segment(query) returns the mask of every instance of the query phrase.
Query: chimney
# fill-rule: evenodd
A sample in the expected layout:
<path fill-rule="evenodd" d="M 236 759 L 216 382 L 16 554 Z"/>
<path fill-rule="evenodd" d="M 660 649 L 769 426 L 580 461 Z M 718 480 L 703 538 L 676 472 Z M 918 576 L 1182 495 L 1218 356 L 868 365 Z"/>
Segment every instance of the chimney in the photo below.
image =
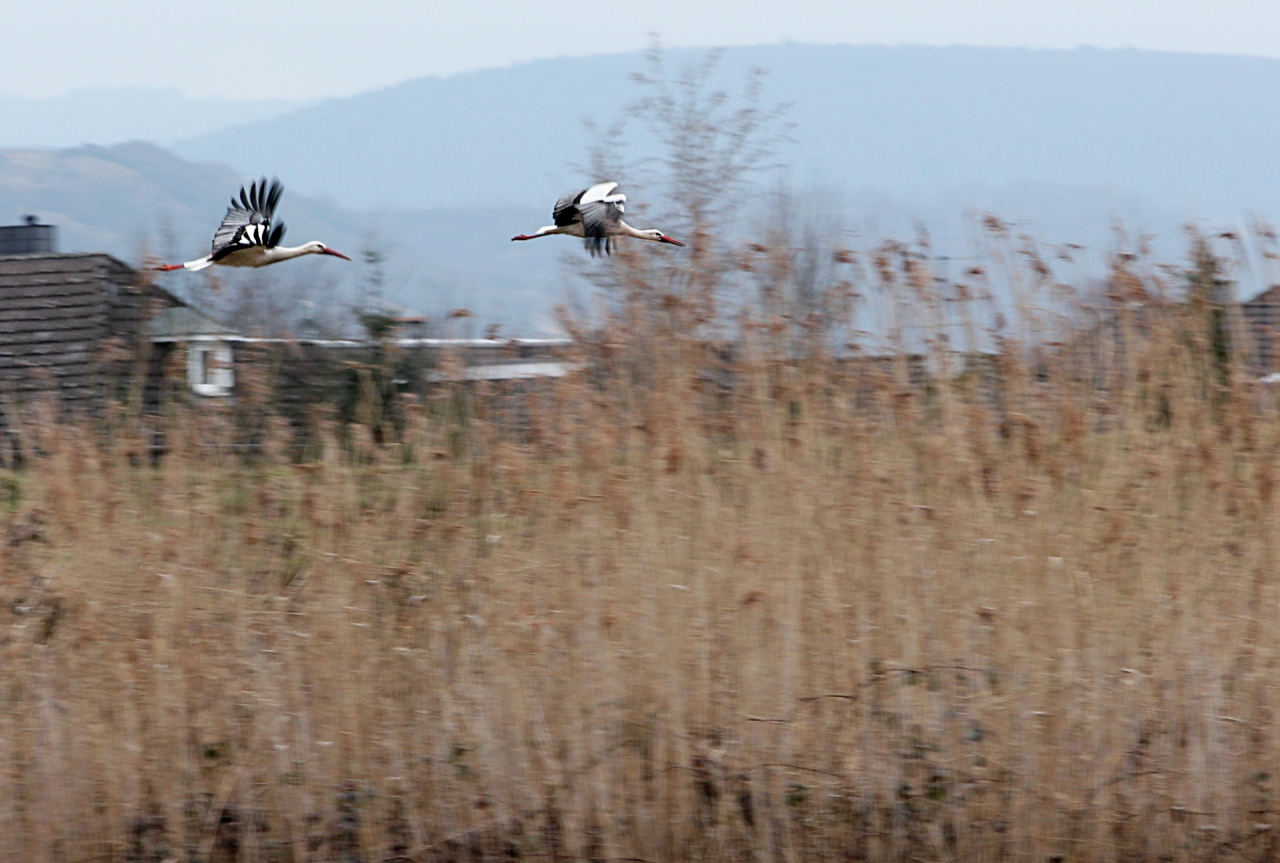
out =
<path fill-rule="evenodd" d="M 12 226 L 0 226 L 0 256 L 52 254 L 57 253 L 56 242 L 56 226 L 40 224 L 36 215 L 25 215 L 24 224 Z"/>

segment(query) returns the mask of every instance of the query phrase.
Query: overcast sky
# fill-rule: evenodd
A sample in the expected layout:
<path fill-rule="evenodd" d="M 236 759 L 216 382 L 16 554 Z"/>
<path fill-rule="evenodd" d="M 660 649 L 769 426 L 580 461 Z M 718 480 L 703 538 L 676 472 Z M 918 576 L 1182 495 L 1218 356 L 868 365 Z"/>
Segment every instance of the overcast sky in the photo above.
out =
<path fill-rule="evenodd" d="M 885 44 L 959 44 L 1068 48 L 1082 45 L 1280 56 L 1280 3 L 1275 0 L 751 0 L 644 0 L 592 2 L 513 0 L 267 0 L 245 3 L 172 0 L 42 0 L 7 3 L 0 19 L 0 94 L 36 97 L 98 87 L 141 86 L 176 87 L 193 96 L 310 98 L 349 94 L 425 75 L 441 75 L 547 57 L 623 51 L 645 47 L 652 32 L 673 46 L 753 44 L 785 40 Z"/>

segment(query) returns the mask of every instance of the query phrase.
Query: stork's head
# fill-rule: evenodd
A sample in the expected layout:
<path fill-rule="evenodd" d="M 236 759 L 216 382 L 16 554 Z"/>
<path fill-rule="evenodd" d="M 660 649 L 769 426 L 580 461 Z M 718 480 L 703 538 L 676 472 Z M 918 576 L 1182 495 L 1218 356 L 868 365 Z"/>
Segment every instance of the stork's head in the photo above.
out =
<path fill-rule="evenodd" d="M 317 241 L 313 241 L 304 246 L 308 254 L 322 254 L 335 256 L 349 261 L 351 260 L 348 256 L 328 247 L 324 243 Z"/>
<path fill-rule="evenodd" d="M 684 246 L 684 243 L 666 235 L 661 230 L 655 229 L 643 231 L 644 239 L 680 246 Z"/>

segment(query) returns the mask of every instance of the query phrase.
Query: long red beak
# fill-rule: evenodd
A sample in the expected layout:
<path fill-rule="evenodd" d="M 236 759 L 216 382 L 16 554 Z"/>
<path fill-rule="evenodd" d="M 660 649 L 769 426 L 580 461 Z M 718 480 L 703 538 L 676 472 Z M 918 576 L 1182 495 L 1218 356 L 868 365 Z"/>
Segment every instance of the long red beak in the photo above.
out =
<path fill-rule="evenodd" d="M 326 247 L 322 253 L 335 256 L 348 261 L 352 260 L 347 256 L 337 251 L 330 248 Z"/>
<path fill-rule="evenodd" d="M 147 268 L 156 271 L 170 271 L 183 269 L 184 264 L 165 264 Z"/>
<path fill-rule="evenodd" d="M 661 239 L 661 242 L 672 244 L 678 246 L 684 247 L 686 244 L 673 238 L 669 236 L 663 235 Z"/>

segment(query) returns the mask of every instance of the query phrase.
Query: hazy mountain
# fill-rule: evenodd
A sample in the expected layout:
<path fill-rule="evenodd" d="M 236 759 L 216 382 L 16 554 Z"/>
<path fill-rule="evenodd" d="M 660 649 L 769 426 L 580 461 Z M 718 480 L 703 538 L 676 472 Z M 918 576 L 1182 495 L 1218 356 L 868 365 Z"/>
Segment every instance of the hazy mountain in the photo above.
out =
<path fill-rule="evenodd" d="M 52 148 L 71 147 L 89 143 L 104 145 L 136 140 L 170 143 L 178 139 L 205 134 L 227 126 L 261 121 L 311 103 L 303 100 L 229 100 L 213 98 L 188 98 L 178 89 L 123 88 L 83 91 L 47 98 L 27 98 L 0 94 L 0 148 Z"/>
<path fill-rule="evenodd" d="M 816 176 L 853 194 L 870 189 L 905 199 L 1027 183 L 1050 187 L 1086 186 L 1122 198 L 1132 195 L 1187 214 L 1218 215 L 1271 206 L 1280 196 L 1280 175 L 1272 168 L 1272 148 L 1280 138 L 1280 59 L 1088 49 L 1065 51 L 951 47 L 865 47 L 786 44 L 726 50 L 719 80 L 733 86 L 748 66 L 768 69 L 767 100 L 792 103 L 795 145 L 786 155 L 796 177 Z M 276 170 L 304 190 L 323 191 L 352 206 L 459 207 L 485 202 L 541 205 L 585 177 L 567 165 L 583 161 L 588 117 L 607 124 L 638 93 L 628 74 L 643 68 L 643 56 L 631 54 L 542 61 L 443 78 L 423 78 L 378 91 L 317 104 L 274 118 L 181 141 L 175 149 L 190 158 L 215 159 L 247 171 Z M 673 66 L 704 55 L 683 49 L 669 54 Z"/>
<path fill-rule="evenodd" d="M 479 207 L 466 211 L 385 211 L 373 214 L 343 208 L 326 198 L 311 197 L 287 190 L 277 215 L 288 225 L 287 244 L 318 238 L 358 260 L 349 264 L 330 258 L 308 258 L 264 271 L 269 279 L 313 280 L 331 287 L 347 302 L 354 297 L 366 273 L 358 252 L 371 244 L 388 253 L 385 298 L 420 314 L 462 305 L 530 332 L 544 332 L 550 327 L 549 300 L 554 300 L 559 272 L 557 258 L 509 241 L 509 235 L 482 227 L 507 220 L 536 222 L 546 214 L 534 209 Z M 16 223 L 20 214 L 33 213 L 60 228 L 60 245 L 63 251 L 106 251 L 136 264 L 148 253 L 173 261 L 204 255 L 230 197 L 245 178 L 223 165 L 189 162 L 153 145 L 135 142 L 106 148 L 94 146 L 56 151 L 0 151 L 0 223 Z M 159 276 L 164 284 L 197 295 L 205 276 L 181 272 Z M 262 278 L 261 274 L 217 270 L 223 280 Z"/>
<path fill-rule="evenodd" d="M 1042 239 L 1104 247 L 1113 218 L 1163 237 L 1162 252 L 1172 258 L 1181 248 L 1180 223 L 1197 215 L 1234 221 L 1251 211 L 1268 211 L 1280 195 L 1280 181 L 1270 167 L 1272 141 L 1280 140 L 1280 120 L 1269 107 L 1280 101 L 1280 60 L 1101 50 L 1051 51 L 963 48 L 865 48 L 790 44 L 726 50 L 717 82 L 732 87 L 752 65 L 768 68 L 767 101 L 790 101 L 794 143 L 782 154 L 790 179 L 839 224 L 864 237 L 905 236 L 923 223 L 944 255 L 965 254 L 965 209 L 977 207 L 1031 223 Z M 176 155 L 146 143 L 0 152 L 0 223 L 32 211 L 61 226 L 64 249 L 103 249 L 135 262 L 146 248 L 180 260 L 203 254 L 228 198 L 249 175 L 278 174 L 289 188 L 280 213 L 294 242 L 317 238 L 354 255 L 371 242 L 390 251 L 386 295 L 414 313 L 465 305 L 528 334 L 549 331 L 549 310 L 566 283 L 560 260 L 581 250 L 565 240 L 512 245 L 508 237 L 546 223 L 554 197 L 589 178 L 570 164 L 584 161 L 589 138 L 583 119 L 608 124 L 638 94 L 628 75 L 644 66 L 641 54 L 544 61 L 441 79 L 428 78 L 360 96 L 323 102 L 179 142 Z M 302 261 L 268 271 L 271 279 L 314 279 L 352 296 L 366 268 L 326 259 Z M 131 107 L 110 115 L 114 133 L 166 136 Z M 174 117 L 216 116 L 207 104 L 175 97 Z M 631 157 L 655 152 L 641 130 L 630 131 Z M 89 122 L 70 101 L 58 115 L 66 123 Z M 674 51 L 667 58 L 674 66 L 704 56 L 703 52 Z M 21 133 L 44 147 L 57 141 L 33 126 Z M 179 273 L 164 277 L 194 290 L 202 277 Z M 647 191 L 627 182 L 637 204 Z M 18 139 L 7 122 L 0 138 Z M 161 99 L 150 114 L 171 112 Z"/>

